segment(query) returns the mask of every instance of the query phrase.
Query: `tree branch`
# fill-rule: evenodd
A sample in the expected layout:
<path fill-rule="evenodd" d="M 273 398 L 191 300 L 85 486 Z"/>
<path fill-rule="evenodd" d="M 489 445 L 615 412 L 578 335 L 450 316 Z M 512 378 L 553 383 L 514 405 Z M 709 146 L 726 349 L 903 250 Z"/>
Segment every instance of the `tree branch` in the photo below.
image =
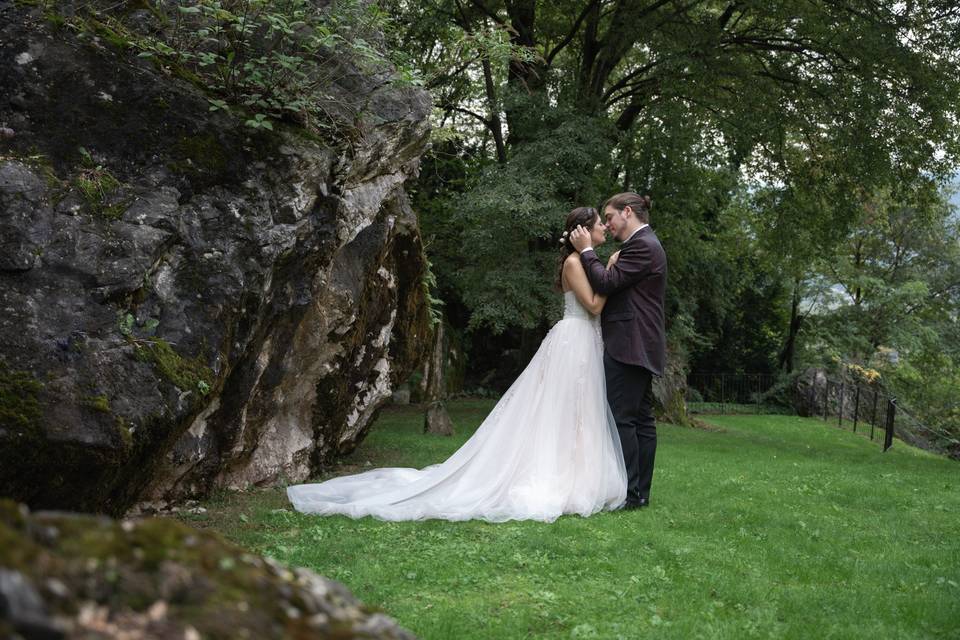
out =
<path fill-rule="evenodd" d="M 550 66 L 555 56 L 572 41 L 583 22 L 589 14 L 595 7 L 600 0 L 590 0 L 577 18 L 567 35 L 545 56 L 546 66 Z"/>
<path fill-rule="evenodd" d="M 470 3 L 477 8 L 496 23 L 504 28 L 511 29 L 509 25 L 503 22 L 496 14 L 496 13 L 487 8 L 480 0 L 470 0 Z"/>
<path fill-rule="evenodd" d="M 652 69 L 665 61 L 661 60 L 656 60 L 642 66 L 627 74 L 607 89 L 601 97 L 604 102 L 615 92 L 630 85 L 630 80 Z"/>
<path fill-rule="evenodd" d="M 467 69 L 473 63 L 480 59 L 480 54 L 478 53 L 453 70 L 446 74 L 440 75 L 426 83 L 425 88 L 430 89 L 438 87 L 446 81 L 457 76 Z"/>
<path fill-rule="evenodd" d="M 488 126 L 494 138 L 498 162 L 501 164 L 505 164 L 507 160 L 503 136 L 502 125 L 499 114 L 492 71 L 489 59 L 484 57 L 482 61 L 485 85 L 485 90 L 488 100 L 488 107 L 490 111 L 490 115 Z"/>
<path fill-rule="evenodd" d="M 724 12 L 718 20 L 719 25 L 719 29 L 722 31 L 726 26 L 733 14 L 737 6 L 736 2 L 732 2 L 732 3 L 728 5 Z"/>
<path fill-rule="evenodd" d="M 473 117 L 489 128 L 491 123 L 486 117 L 471 110 L 451 104 L 437 105 L 442 109 L 448 112 L 452 111 L 462 113 Z"/>

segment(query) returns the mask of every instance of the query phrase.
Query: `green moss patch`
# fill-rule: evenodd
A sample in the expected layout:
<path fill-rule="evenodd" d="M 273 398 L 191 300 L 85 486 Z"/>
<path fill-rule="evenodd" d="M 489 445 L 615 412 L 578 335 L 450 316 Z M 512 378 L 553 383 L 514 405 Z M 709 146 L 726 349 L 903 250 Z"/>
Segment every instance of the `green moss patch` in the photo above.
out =
<path fill-rule="evenodd" d="M 98 395 L 96 396 L 89 396 L 83 399 L 82 403 L 84 406 L 96 411 L 103 413 L 110 413 L 111 411 L 108 399 L 105 395 Z"/>
<path fill-rule="evenodd" d="M 211 134 L 184 136 L 179 139 L 174 147 L 174 151 L 178 159 L 170 165 L 171 169 L 187 174 L 206 173 L 217 174 L 223 172 L 228 166 L 228 156 L 223 146 L 215 136 Z"/>
<path fill-rule="evenodd" d="M 198 392 L 201 396 L 207 394 L 211 389 L 214 378 L 213 371 L 206 365 L 201 357 L 189 359 L 179 355 L 169 343 L 159 338 L 154 338 L 150 340 L 138 342 L 136 353 L 139 360 L 152 363 L 158 372 L 180 389 Z"/>
<path fill-rule="evenodd" d="M 35 432 L 42 414 L 37 394 L 42 390 L 42 384 L 33 377 L 29 372 L 12 370 L 0 359 L 0 428 L 7 429 L 16 432 Z"/>

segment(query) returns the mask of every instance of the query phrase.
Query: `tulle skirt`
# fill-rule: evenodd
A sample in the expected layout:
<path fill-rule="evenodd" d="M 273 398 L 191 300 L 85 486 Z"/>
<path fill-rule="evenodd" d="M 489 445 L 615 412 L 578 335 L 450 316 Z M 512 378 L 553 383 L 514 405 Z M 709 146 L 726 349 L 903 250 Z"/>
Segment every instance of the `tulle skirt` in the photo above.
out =
<path fill-rule="evenodd" d="M 356 518 L 368 516 L 391 521 L 434 519 L 455 520 L 480 519 L 495 522 L 510 520 L 535 520 L 551 522 L 563 514 L 587 515 L 618 508 L 625 502 L 627 480 L 618 433 L 606 400 L 601 341 L 596 320 L 574 317 L 561 319 L 548 333 L 533 359 L 466 443 L 444 462 L 421 469 L 383 468 L 312 484 L 289 486 L 286 492 L 296 511 L 321 515 L 341 514 Z"/>

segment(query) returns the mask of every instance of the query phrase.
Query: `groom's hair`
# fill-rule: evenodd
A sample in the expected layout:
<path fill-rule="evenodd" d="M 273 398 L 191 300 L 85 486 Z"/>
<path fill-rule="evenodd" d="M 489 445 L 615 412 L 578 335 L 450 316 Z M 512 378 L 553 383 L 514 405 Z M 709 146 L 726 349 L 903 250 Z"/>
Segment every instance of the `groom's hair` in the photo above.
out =
<path fill-rule="evenodd" d="M 618 211 L 622 211 L 625 207 L 629 206 L 636 216 L 639 221 L 643 223 L 649 223 L 649 211 L 651 200 L 649 196 L 642 196 L 634 192 L 623 192 L 610 197 L 603 205 L 600 212 L 604 212 L 608 206 L 612 207 Z"/>

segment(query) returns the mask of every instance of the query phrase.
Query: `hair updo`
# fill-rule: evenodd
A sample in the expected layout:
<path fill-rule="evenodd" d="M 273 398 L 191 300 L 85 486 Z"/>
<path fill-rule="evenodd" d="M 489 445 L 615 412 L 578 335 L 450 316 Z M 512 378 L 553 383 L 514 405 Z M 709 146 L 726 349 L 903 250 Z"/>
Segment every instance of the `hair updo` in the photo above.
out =
<path fill-rule="evenodd" d="M 623 192 L 613 196 L 606 201 L 603 206 L 604 212 L 608 206 L 620 211 L 629 206 L 639 221 L 643 223 L 649 223 L 649 212 L 651 204 L 651 198 L 647 195 L 640 195 L 634 192 Z"/>
<path fill-rule="evenodd" d="M 564 225 L 564 230 L 559 239 L 560 251 L 557 276 L 555 285 L 558 290 L 562 290 L 562 276 L 563 266 L 566 259 L 570 254 L 576 252 L 570 241 L 570 234 L 577 226 L 581 226 L 588 230 L 592 230 L 598 220 L 598 213 L 596 209 L 592 207 L 579 207 L 572 210 L 567 214 Z"/>

